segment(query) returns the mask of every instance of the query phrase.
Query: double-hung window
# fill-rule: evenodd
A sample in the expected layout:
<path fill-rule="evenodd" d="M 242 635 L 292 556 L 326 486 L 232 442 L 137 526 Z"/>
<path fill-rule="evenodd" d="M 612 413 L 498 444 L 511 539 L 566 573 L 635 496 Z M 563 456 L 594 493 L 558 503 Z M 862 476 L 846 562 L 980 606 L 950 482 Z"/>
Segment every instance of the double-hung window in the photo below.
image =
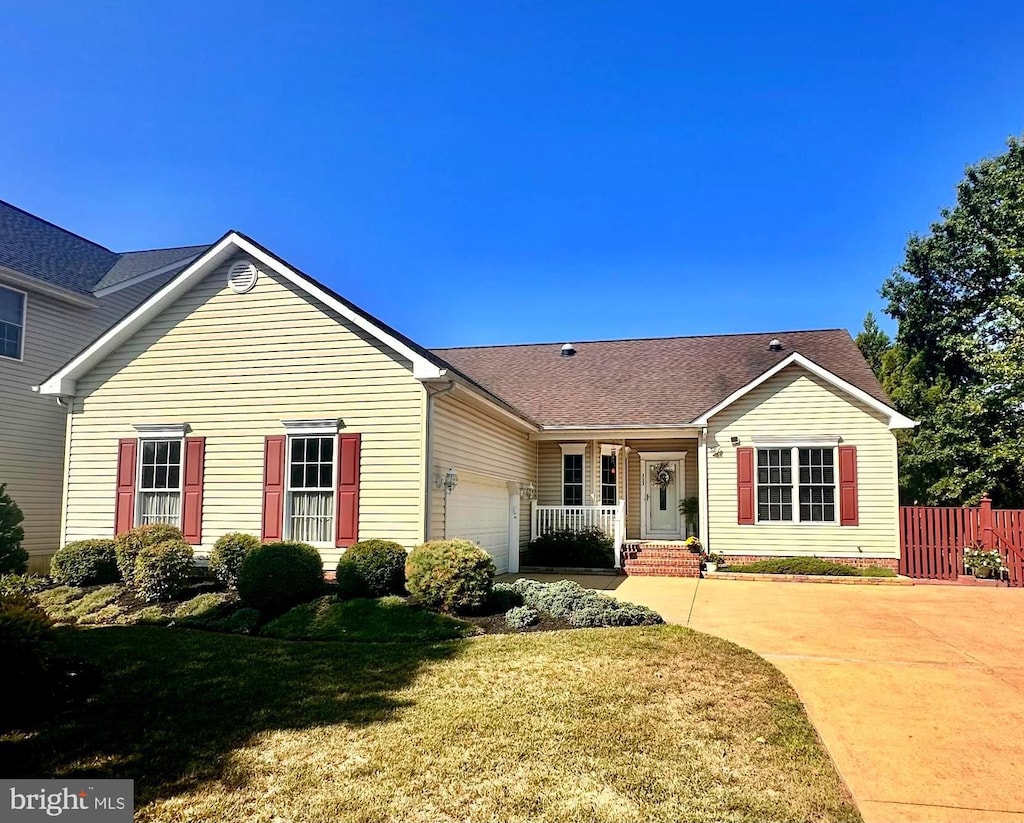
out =
<path fill-rule="evenodd" d="M 562 506 L 582 506 L 584 502 L 584 496 L 585 456 L 586 444 L 560 444 L 562 452 Z"/>
<path fill-rule="evenodd" d="M 22 292 L 0 285 L 0 357 L 20 360 L 23 355 L 23 349 L 26 305 L 26 295 Z"/>
<path fill-rule="evenodd" d="M 757 490 L 757 522 L 831 523 L 836 521 L 836 490 L 835 447 L 797 447 L 758 448 L 756 472 Z"/>
<path fill-rule="evenodd" d="M 180 527 L 181 521 L 182 439 L 142 439 L 140 445 L 138 484 L 138 524 L 143 525 L 155 523 L 165 523 Z"/>
<path fill-rule="evenodd" d="M 309 543 L 328 543 L 334 541 L 335 491 L 335 436 L 290 436 L 288 451 L 288 535 L 291 539 Z"/>
<path fill-rule="evenodd" d="M 616 462 L 616 456 L 614 452 L 601 455 L 601 506 L 615 506 L 618 502 L 617 467 Z"/>

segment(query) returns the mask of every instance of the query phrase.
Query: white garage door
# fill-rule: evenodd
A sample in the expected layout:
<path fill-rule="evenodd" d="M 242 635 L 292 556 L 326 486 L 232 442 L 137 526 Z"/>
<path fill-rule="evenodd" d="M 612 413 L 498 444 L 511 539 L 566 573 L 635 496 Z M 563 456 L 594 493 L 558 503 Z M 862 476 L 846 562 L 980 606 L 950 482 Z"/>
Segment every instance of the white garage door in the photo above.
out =
<path fill-rule="evenodd" d="M 448 500 L 447 523 L 446 535 L 450 538 L 463 538 L 479 543 L 493 558 L 498 573 L 508 572 L 508 562 L 510 518 L 509 493 L 507 485 L 503 482 L 472 478 L 463 475 Z"/>

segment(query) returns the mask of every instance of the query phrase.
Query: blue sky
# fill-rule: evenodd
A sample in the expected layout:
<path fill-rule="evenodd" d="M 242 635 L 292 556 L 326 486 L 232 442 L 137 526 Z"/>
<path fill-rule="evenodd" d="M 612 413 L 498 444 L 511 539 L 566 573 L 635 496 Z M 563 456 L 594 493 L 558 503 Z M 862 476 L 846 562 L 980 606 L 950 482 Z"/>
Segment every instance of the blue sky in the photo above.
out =
<path fill-rule="evenodd" d="M 118 250 L 199 243 L 238 228 L 421 343 L 434 346 L 859 326 L 866 310 L 880 310 L 879 285 L 900 259 L 908 233 L 923 231 L 952 200 L 965 165 L 1001 151 L 1008 135 L 1024 132 L 1024 9 L 1020 2 L 861 2 L 753 3 L 494 1 L 343 2 L 5 2 L 0 2 L 1 89 L 6 116 L 0 130 L 0 197 Z"/>

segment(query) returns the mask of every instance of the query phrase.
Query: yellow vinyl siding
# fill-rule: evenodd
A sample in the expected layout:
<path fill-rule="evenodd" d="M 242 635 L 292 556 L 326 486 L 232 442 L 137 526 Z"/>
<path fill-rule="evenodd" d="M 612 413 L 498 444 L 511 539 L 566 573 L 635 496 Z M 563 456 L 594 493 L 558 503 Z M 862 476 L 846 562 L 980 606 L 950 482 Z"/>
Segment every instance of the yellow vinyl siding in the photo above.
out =
<path fill-rule="evenodd" d="M 423 388 L 411 375 L 411 365 L 337 314 L 264 269 L 253 291 L 238 296 L 226 286 L 227 263 L 202 281 L 80 380 L 73 414 L 68 465 L 65 541 L 111 534 L 113 527 L 117 439 L 137 436 L 132 424 L 185 422 L 192 436 L 206 436 L 202 550 L 208 550 L 218 537 L 230 531 L 261 532 L 263 452 L 265 436 L 283 434 L 285 419 L 341 418 L 344 431 L 362 434 L 359 537 L 387 537 L 410 547 L 421 539 L 423 518 L 421 433 Z M 323 549 L 325 568 L 332 569 L 342 550 Z"/>
<path fill-rule="evenodd" d="M 626 539 L 641 539 L 641 510 L 645 503 L 641 486 L 641 452 L 686 452 L 684 460 L 684 484 L 681 499 L 698 495 L 697 458 L 697 441 L 693 439 L 667 439 L 663 440 L 644 440 L 626 441 L 629 448 L 626 482 L 628 486 L 626 498 Z M 685 534 L 685 519 L 682 519 L 682 528 Z"/>
<path fill-rule="evenodd" d="M 83 348 L 169 279 L 168 274 L 122 290 L 97 301 L 94 307 L 84 308 L 17 285 L 16 290 L 27 292 L 27 301 L 22 362 L 0 358 L 0 414 L 4 427 L 0 440 L 0 483 L 8 483 L 8 491 L 24 513 L 25 549 L 30 553 L 30 566 L 33 571 L 46 571 L 50 557 L 60 545 L 61 501 L 67 410 L 59 405 L 54 397 L 41 396 L 31 390 L 62 366 Z"/>
<path fill-rule="evenodd" d="M 562 489 L 563 471 L 562 451 L 559 442 L 542 441 L 538 444 L 538 453 L 539 475 L 537 504 L 543 506 L 563 506 Z M 600 504 L 599 491 L 599 470 L 600 444 L 595 450 L 594 443 L 587 441 L 584 457 L 584 478 L 583 501 L 584 505 Z M 581 441 L 565 441 L 576 443 Z"/>
<path fill-rule="evenodd" d="M 709 548 L 717 552 L 741 554 L 898 557 L 899 551 L 896 441 L 883 416 L 795 364 L 779 373 L 710 420 L 708 436 L 709 446 L 720 446 L 722 457 L 708 456 Z M 843 445 L 857 446 L 859 509 L 859 525 L 842 527 L 837 524 L 778 524 L 737 525 L 736 452 L 729 439 L 738 436 L 741 446 L 753 446 L 757 436 L 784 437 L 841 436 Z"/>
<path fill-rule="evenodd" d="M 445 537 L 445 498 L 443 490 L 436 488 L 433 479 L 453 468 L 462 476 L 476 475 L 496 480 L 524 484 L 537 482 L 537 449 L 527 434 L 468 403 L 457 395 L 445 395 L 434 399 L 431 429 L 430 518 L 428 533 L 430 540 Z M 520 548 L 524 548 L 530 539 L 530 513 L 528 501 L 518 501 L 518 527 Z"/>

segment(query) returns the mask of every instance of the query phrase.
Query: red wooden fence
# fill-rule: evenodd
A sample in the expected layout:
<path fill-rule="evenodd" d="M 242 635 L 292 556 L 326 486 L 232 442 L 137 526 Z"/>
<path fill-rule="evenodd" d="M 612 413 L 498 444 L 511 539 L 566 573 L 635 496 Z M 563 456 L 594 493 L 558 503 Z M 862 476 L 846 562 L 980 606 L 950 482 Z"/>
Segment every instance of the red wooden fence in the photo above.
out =
<path fill-rule="evenodd" d="M 964 573 L 963 560 L 963 548 L 972 543 L 980 543 L 989 548 L 996 548 L 1001 552 L 1008 569 L 1010 585 L 1024 587 L 1024 510 L 993 510 L 990 499 L 986 495 L 978 507 L 900 507 L 901 556 L 900 561 L 900 574 L 917 578 L 954 580 Z"/>

